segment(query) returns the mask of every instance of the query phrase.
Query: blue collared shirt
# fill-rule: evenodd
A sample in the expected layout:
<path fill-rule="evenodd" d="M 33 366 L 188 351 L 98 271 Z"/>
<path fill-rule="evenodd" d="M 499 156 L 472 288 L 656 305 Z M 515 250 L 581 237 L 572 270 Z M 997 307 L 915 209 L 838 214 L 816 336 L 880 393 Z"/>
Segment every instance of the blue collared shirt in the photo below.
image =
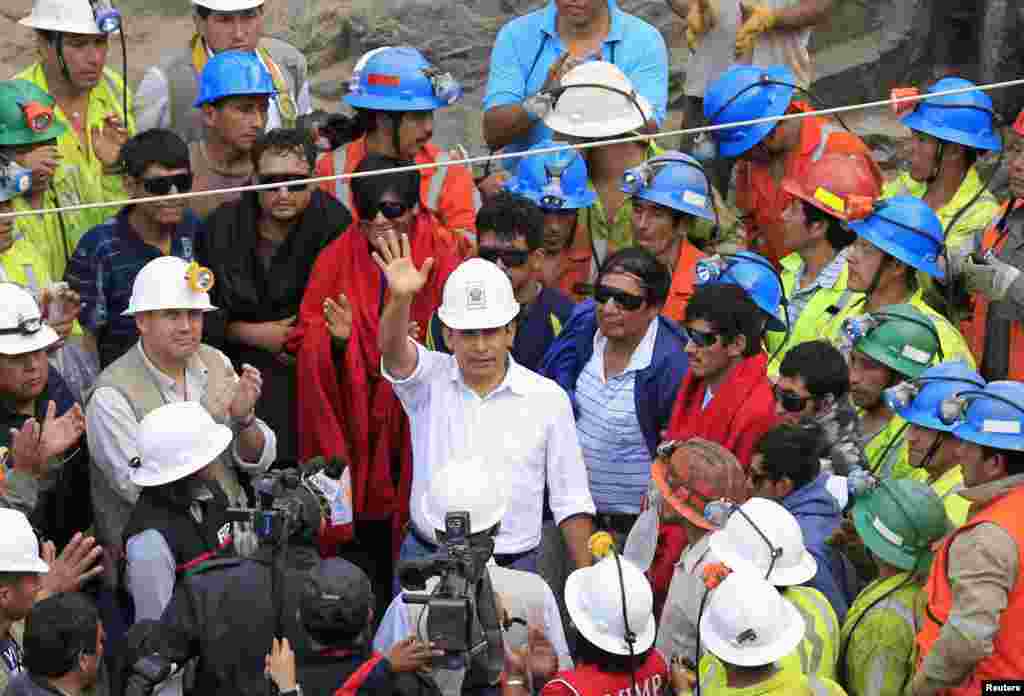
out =
<path fill-rule="evenodd" d="M 490 69 L 484 104 L 484 110 L 511 104 L 520 104 L 528 97 L 540 91 L 551 66 L 567 49 L 558 35 L 556 6 L 553 0 L 545 7 L 510 21 L 499 31 L 491 54 Z M 640 18 L 620 10 L 614 0 L 608 0 L 610 28 L 601 50 L 601 58 L 618 66 L 633 84 L 637 92 L 646 98 L 654 108 L 656 121 L 661 124 L 665 118 L 668 93 L 668 62 L 666 45 L 662 36 L 656 28 Z M 525 140 L 506 146 L 505 152 L 521 151 L 546 138 L 552 137 L 552 131 L 541 122 L 536 122 Z M 519 160 L 505 160 L 507 168 L 514 170 Z"/>

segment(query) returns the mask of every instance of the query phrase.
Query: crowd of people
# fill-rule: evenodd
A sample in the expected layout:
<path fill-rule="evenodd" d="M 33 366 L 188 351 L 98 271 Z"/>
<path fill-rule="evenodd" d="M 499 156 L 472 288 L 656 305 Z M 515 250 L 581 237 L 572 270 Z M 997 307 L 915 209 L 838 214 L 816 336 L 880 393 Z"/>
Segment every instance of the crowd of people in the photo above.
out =
<path fill-rule="evenodd" d="M 1024 674 L 1024 579 L 1024 212 L 1024 115 L 1002 128 L 989 96 L 957 75 L 898 91 L 894 109 L 910 132 L 908 169 L 885 177 L 865 142 L 838 120 L 812 113 L 809 32 L 835 9 L 834 0 L 668 0 L 687 28 L 686 125 L 716 127 L 669 149 L 663 137 L 669 82 L 666 43 L 653 25 L 605 0 L 556 0 L 508 22 L 495 38 L 481 121 L 490 151 L 517 154 L 475 176 L 462 150 L 433 143 L 434 114 L 462 97 L 459 81 L 412 46 L 373 48 L 356 62 L 338 115 L 313 112 L 308 62 L 297 48 L 264 34 L 264 0 L 192 0 L 196 34 L 130 88 L 107 56 L 123 17 L 107 0 L 37 0 L 22 24 L 35 31 L 38 60 L 0 87 L 0 222 L 0 690 L 9 695 L 236 694 L 655 696 L 787 694 L 965 696 Z M 472 603 L 435 604 L 438 567 L 471 579 Z M 976 167 L 981 156 L 998 151 L 1006 164 L 1010 195 L 1000 202 Z M 448 635 L 469 605 L 471 646 Z"/>

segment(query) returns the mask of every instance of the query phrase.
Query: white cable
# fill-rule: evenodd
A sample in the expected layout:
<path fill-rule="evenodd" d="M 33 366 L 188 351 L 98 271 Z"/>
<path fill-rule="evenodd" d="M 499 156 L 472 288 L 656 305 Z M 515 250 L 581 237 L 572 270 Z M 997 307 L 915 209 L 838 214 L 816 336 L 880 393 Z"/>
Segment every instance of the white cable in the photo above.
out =
<path fill-rule="evenodd" d="M 469 165 L 546 154 L 568 150 L 580 150 L 603 146 L 728 129 L 764 123 L 773 123 L 816 116 L 823 116 L 917 101 L 978 91 L 987 91 L 1024 85 L 1024 78 L 1014 80 L 861 103 L 806 112 L 801 112 L 728 123 L 589 142 L 554 146 L 508 153 L 469 157 L 439 163 L 435 162 L 355 173 L 315 177 L 287 182 L 291 184 L 310 184 L 451 166 L 456 165 Z M 120 201 L 88 203 L 27 211 L 0 213 L 0 220 L 25 216 L 103 208 L 118 208 L 129 205 L 250 191 L 276 190 L 282 188 L 284 184 L 252 184 L 243 186 L 129 199 Z"/>

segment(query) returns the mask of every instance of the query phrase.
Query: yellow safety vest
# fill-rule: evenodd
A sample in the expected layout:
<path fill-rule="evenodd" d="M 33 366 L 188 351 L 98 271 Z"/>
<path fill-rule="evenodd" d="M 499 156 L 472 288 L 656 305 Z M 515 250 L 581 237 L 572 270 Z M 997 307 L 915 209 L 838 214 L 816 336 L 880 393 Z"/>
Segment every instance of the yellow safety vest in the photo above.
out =
<path fill-rule="evenodd" d="M 46 270 L 46 263 L 33 244 L 27 239 L 23 237 L 15 240 L 11 247 L 5 252 L 0 252 L 0 282 L 11 282 L 21 285 L 35 294 L 51 284 L 52 278 Z M 72 335 L 81 335 L 82 329 L 76 321 L 72 330 Z"/>
<path fill-rule="evenodd" d="M 945 472 L 937 479 L 929 484 L 942 501 L 946 511 L 947 516 L 955 527 L 961 527 L 966 521 L 971 503 L 957 493 L 964 489 L 963 475 L 961 466 L 957 465 Z"/>

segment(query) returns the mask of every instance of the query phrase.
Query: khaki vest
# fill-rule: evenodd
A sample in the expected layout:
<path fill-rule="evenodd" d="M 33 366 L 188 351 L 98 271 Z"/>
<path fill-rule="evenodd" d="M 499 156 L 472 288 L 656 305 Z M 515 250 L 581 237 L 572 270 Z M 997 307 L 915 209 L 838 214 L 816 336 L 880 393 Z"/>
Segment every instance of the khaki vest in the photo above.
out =
<path fill-rule="evenodd" d="M 107 387 L 118 391 L 130 405 L 139 423 L 149 412 L 165 404 L 156 384 L 149 376 L 141 352 L 139 343 L 109 366 L 99 375 L 86 401 L 99 389 Z M 91 492 L 97 536 L 103 545 L 113 544 L 119 547 L 123 544 L 122 534 L 130 516 L 133 506 L 124 500 L 113 487 L 105 475 L 94 469 L 91 476 Z M 201 345 L 195 358 L 208 370 L 207 394 L 220 394 L 234 380 L 235 375 L 213 347 Z M 230 447 L 211 464 L 211 470 L 232 505 L 243 507 L 248 505 L 247 497 L 237 478 L 231 459 Z M 217 422 L 226 423 L 227 413 L 219 415 L 211 414 Z M 202 404 L 207 407 L 205 397 Z"/>
<path fill-rule="evenodd" d="M 162 61 L 159 68 L 165 76 L 168 84 L 168 112 L 170 119 L 170 129 L 179 135 L 187 143 L 200 141 L 203 137 L 203 128 L 199 110 L 193 106 L 198 94 L 198 76 L 193 65 L 191 47 L 187 44 L 183 49 Z M 260 48 L 265 49 L 280 70 L 293 99 L 297 102 L 300 90 L 307 80 L 307 65 L 305 57 L 295 48 L 288 43 L 265 36 L 260 42 Z M 283 127 L 294 127 L 294 124 L 283 123 Z"/>

